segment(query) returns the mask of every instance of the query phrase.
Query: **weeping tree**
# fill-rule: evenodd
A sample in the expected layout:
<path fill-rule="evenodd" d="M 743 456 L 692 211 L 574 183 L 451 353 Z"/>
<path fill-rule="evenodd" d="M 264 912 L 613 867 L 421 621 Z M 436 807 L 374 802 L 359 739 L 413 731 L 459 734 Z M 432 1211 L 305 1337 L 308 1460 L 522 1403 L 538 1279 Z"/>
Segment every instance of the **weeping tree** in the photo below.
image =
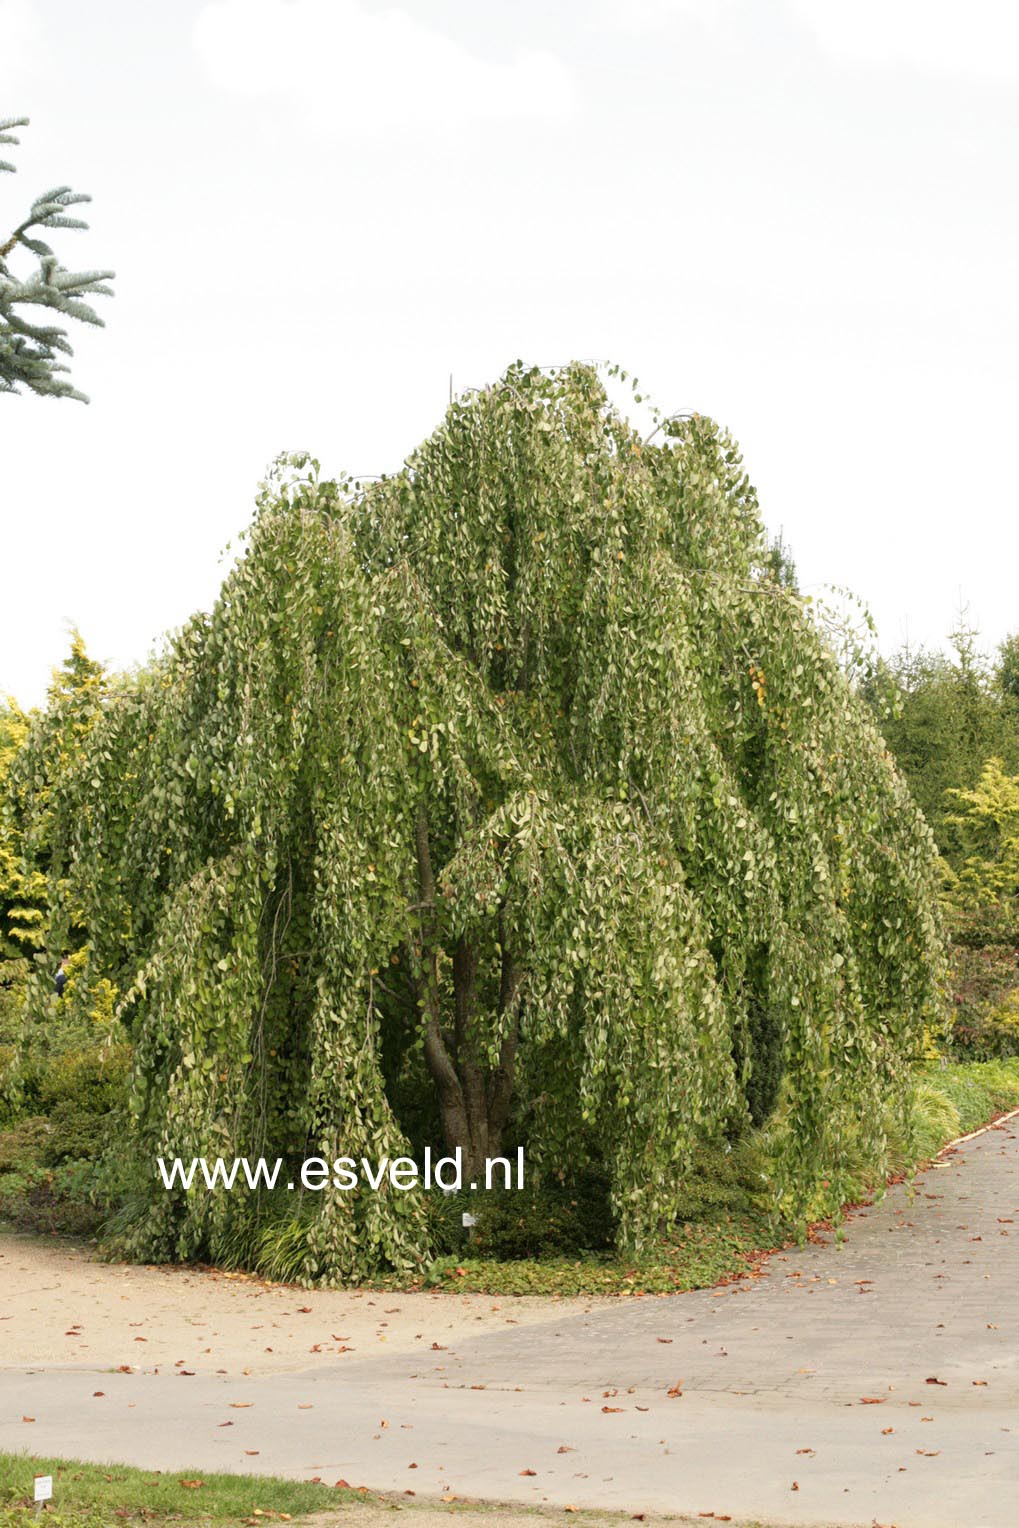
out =
<path fill-rule="evenodd" d="M 693 1150 L 772 1119 L 781 1207 L 801 1210 L 822 1175 L 838 1195 L 847 1132 L 880 1157 L 882 1114 L 906 1102 L 910 1063 L 941 1000 L 933 841 L 873 724 L 790 583 L 777 575 L 734 443 L 708 419 L 662 420 L 647 440 L 610 404 L 602 376 L 584 365 L 543 373 L 517 365 L 495 386 L 459 401 L 399 474 L 371 483 L 321 481 L 313 462 L 282 464 L 261 493 L 246 547 L 210 616 L 195 617 L 154 667 L 103 692 L 79 753 L 47 794 L 54 950 L 71 911 L 88 932 L 92 978 L 113 980 L 134 1045 L 133 1142 L 147 1178 L 126 1243 L 139 1257 L 217 1255 L 239 1231 L 286 1214 L 303 1276 L 345 1279 L 425 1255 L 429 1227 L 419 1193 L 329 1192 L 280 1205 L 264 1194 L 168 1193 L 153 1184 L 154 1156 L 395 1157 L 429 1144 L 462 1149 L 468 1179 L 507 1143 L 525 1143 L 532 1173 L 597 1161 L 608 1175 L 619 1244 L 635 1249 L 668 1230 Z M 52 709 L 17 760 L 23 786 L 52 748 Z"/>

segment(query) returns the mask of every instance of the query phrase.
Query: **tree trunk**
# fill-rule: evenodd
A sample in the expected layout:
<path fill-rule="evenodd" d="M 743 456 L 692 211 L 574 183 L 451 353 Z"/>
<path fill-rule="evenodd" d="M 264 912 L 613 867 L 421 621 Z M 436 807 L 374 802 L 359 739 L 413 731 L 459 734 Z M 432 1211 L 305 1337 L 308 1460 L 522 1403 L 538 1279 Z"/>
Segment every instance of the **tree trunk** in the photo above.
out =
<path fill-rule="evenodd" d="M 500 987 L 500 1013 L 510 1021 L 495 1068 L 486 1067 L 478 1056 L 474 1024 L 478 959 L 476 948 L 462 935 L 453 951 L 454 1023 L 449 1042 L 443 1032 L 438 967 L 438 924 L 427 815 L 420 811 L 415 829 L 421 914 L 421 943 L 412 953 L 418 1002 L 424 1019 L 424 1057 L 436 1088 L 445 1147 L 451 1152 L 461 1149 L 464 1183 L 483 1186 L 487 1159 L 499 1155 L 512 1097 L 519 1035 L 518 1002 L 523 974 L 506 946 L 505 923 L 500 917 L 502 964 Z"/>

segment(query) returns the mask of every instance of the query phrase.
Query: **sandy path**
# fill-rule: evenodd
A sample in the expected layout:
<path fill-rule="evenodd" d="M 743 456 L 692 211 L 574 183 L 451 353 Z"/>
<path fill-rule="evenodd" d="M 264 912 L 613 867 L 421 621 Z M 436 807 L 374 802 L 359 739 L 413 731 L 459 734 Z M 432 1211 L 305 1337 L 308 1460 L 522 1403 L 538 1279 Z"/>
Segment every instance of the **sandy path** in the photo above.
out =
<path fill-rule="evenodd" d="M 822 1241 L 776 1254 L 756 1279 L 664 1299 L 547 1303 L 436 1295 L 316 1294 L 187 1272 L 71 1266 L 82 1293 L 80 1336 L 64 1337 L 45 1301 L 67 1308 L 67 1254 L 47 1246 L 27 1258 L 24 1243 L 0 1243 L 9 1263 L 0 1288 L 15 1291 L 22 1315 L 74 1349 L 66 1362 L 0 1369 L 0 1447 L 197 1473 L 215 1469 L 338 1480 L 418 1501 L 451 1496 L 549 1507 L 699 1514 L 799 1525 L 897 1524 L 899 1528 L 1016 1528 L 1019 1496 L 1019 1129 L 1012 1119 L 946 1154 L 909 1189 L 904 1184 L 851 1216 L 841 1248 Z M 143 1309 L 153 1338 L 175 1321 L 205 1367 L 181 1386 L 172 1348 L 160 1372 L 103 1373 L 78 1343 L 101 1347 L 94 1325 L 123 1292 L 122 1317 L 107 1337 L 107 1356 L 122 1352 Z M 231 1312 L 241 1339 L 230 1344 L 235 1362 L 268 1346 L 288 1346 L 287 1371 L 218 1374 L 211 1332 L 226 1346 Z M 360 1332 L 360 1348 L 322 1357 L 323 1339 Z M 211 1322 L 199 1335 L 181 1317 L 182 1300 L 189 1316 Z"/>
<path fill-rule="evenodd" d="M 498 1297 L 440 1292 L 404 1293 L 308 1290 L 273 1284 L 246 1275 L 185 1268 L 118 1265 L 93 1261 L 86 1250 L 55 1241 L 5 1235 L 0 1236 L 0 1368 L 86 1366 L 93 1369 L 184 1370 L 214 1374 L 254 1374 L 305 1370 L 397 1352 L 431 1352 L 433 1342 L 443 1346 L 492 1331 L 545 1322 L 594 1308 L 605 1301 Z"/>

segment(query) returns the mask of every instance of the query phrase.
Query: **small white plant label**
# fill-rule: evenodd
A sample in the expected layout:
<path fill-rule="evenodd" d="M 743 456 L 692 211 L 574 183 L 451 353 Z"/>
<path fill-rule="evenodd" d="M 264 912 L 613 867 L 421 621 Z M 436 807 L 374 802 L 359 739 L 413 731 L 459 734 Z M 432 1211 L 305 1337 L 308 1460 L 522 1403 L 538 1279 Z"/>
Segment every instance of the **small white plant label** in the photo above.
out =
<path fill-rule="evenodd" d="M 470 1212 L 464 1211 L 462 1214 L 462 1226 L 465 1228 L 470 1228 L 476 1226 L 476 1219 Z"/>
<path fill-rule="evenodd" d="M 47 1475 L 45 1476 L 36 1476 L 34 1482 L 34 1501 L 41 1502 L 50 1499 L 53 1493 L 53 1483 L 52 1476 Z"/>

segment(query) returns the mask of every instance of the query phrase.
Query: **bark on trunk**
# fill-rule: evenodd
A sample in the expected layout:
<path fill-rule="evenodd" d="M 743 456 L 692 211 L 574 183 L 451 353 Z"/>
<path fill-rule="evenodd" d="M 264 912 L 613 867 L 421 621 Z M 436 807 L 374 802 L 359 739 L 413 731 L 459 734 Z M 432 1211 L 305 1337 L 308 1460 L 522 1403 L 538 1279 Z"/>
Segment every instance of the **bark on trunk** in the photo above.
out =
<path fill-rule="evenodd" d="M 523 973 L 507 946 L 505 921 L 500 917 L 502 958 L 499 1010 L 509 1023 L 495 1068 L 486 1067 L 479 1057 L 474 1026 L 478 964 L 477 949 L 462 936 L 453 951 L 453 1030 L 448 1036 L 443 1033 L 438 962 L 438 927 L 435 884 L 427 816 L 422 809 L 415 824 L 421 922 L 421 944 L 412 952 L 417 996 L 424 1020 L 424 1057 L 436 1089 L 446 1150 L 462 1152 L 464 1182 L 483 1184 L 486 1159 L 500 1155 L 512 1097 L 519 1036 L 518 1003 Z"/>

